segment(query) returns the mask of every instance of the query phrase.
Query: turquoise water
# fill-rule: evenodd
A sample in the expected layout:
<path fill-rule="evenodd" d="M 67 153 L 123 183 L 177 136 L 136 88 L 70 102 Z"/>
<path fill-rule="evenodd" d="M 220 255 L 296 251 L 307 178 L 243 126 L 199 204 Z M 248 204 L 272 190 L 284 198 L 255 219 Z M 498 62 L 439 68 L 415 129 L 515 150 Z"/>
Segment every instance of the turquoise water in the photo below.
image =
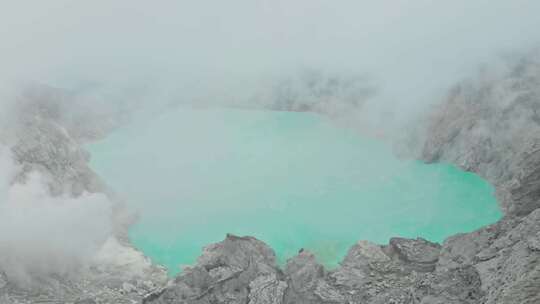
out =
<path fill-rule="evenodd" d="M 384 244 L 392 236 L 421 237 L 440 242 L 449 235 L 470 231 L 498 220 L 501 216 L 491 186 L 479 177 L 447 164 L 426 165 L 418 161 L 397 159 L 385 143 L 361 136 L 355 132 L 337 127 L 323 117 L 311 113 L 228 110 L 221 109 L 205 110 L 178 109 L 144 123 L 135 123 L 118 130 L 104 140 L 89 146 L 92 157 L 91 166 L 141 214 L 140 220 L 130 231 L 130 237 L 136 246 L 157 262 L 167 266 L 171 274 L 178 272 L 180 265 L 193 264 L 205 245 L 222 240 L 226 233 L 255 236 L 273 246 L 281 263 L 296 253 L 301 247 L 314 251 L 320 261 L 330 267 L 336 266 L 351 245 L 362 238 Z"/>

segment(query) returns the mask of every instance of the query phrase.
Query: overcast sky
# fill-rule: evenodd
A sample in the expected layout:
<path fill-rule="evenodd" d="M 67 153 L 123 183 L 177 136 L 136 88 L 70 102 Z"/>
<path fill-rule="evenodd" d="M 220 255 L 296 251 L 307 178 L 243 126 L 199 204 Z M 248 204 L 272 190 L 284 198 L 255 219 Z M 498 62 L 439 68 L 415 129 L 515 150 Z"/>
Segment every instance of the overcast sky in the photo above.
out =
<path fill-rule="evenodd" d="M 434 88 L 446 85 L 499 52 L 525 48 L 538 44 L 540 32 L 540 1 L 534 0 L 243 0 L 220 1 L 200 0 L 164 0 L 158 1 L 126 0 L 100 0 L 86 1 L 64 0 L 31 1 L 27 0 L 0 0 L 0 62 L 4 79 L 31 79 L 61 86 L 71 86 L 80 82 L 102 82 L 121 85 L 136 85 L 140 83 L 163 88 L 194 83 L 203 91 L 206 84 L 226 86 L 230 81 L 239 83 L 262 76 L 306 67 L 367 73 L 379 80 L 385 94 L 393 98 L 414 99 Z"/>

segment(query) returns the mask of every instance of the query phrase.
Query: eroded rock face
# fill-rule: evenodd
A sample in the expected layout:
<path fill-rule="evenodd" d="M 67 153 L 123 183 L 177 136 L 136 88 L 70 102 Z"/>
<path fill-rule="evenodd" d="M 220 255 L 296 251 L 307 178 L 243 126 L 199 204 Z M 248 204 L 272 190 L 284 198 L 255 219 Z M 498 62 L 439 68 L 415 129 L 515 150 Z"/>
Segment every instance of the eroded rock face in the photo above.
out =
<path fill-rule="evenodd" d="M 435 270 L 435 263 L 438 261 L 441 248 L 440 244 L 433 243 L 421 238 L 416 239 L 416 240 L 400 238 L 392 238 L 388 247 L 389 251 L 397 256 L 402 261 L 411 265 L 415 270 L 420 272 L 424 271 L 427 272 Z"/>
<path fill-rule="evenodd" d="M 241 238 L 229 235 L 223 242 L 207 247 L 196 266 L 187 270 L 176 278 L 173 285 L 156 294 L 150 295 L 144 303 L 339 303 L 410 303 L 414 297 L 423 298 L 436 293 L 447 276 L 458 276 L 462 273 L 452 270 L 436 275 L 432 273 L 417 272 L 415 263 L 437 263 L 433 256 L 433 250 L 440 251 L 440 246 L 421 240 L 395 239 L 394 245 L 380 246 L 363 240 L 351 248 L 341 267 L 332 271 L 327 271 L 316 260 L 314 255 L 304 250 L 289 260 L 283 273 L 275 264 L 274 255 L 267 246 L 252 238 Z M 227 277 L 214 277 L 210 274 L 217 268 L 229 269 Z M 408 256 L 410 261 L 392 251 L 389 246 L 401 246 L 401 254 Z M 481 294 L 478 288 L 480 284 L 478 279 L 474 284 L 468 284 L 467 288 Z M 238 256 L 253 262 L 249 264 L 238 262 Z M 417 286 L 424 288 L 416 293 L 410 291 Z"/>
<path fill-rule="evenodd" d="M 177 277 L 172 285 L 148 297 L 144 303 L 412 303 L 536 303 L 540 298 L 538 283 L 540 272 L 540 252 L 531 243 L 535 244 L 537 233 L 540 229 L 540 209 L 521 220 L 505 220 L 470 234 L 462 234 L 449 239 L 441 246 L 421 239 L 393 239 L 389 245 L 381 246 L 363 241 L 352 247 L 341 266 L 331 271 L 326 271 L 309 251 L 303 251 L 289 260 L 283 273 L 274 263 L 273 254 L 267 246 L 254 238 L 229 236 L 222 242 L 208 247 L 199 260 L 198 264 Z M 240 263 L 238 256 L 253 263 Z"/>
<path fill-rule="evenodd" d="M 10 121 L 6 128 L 10 129 L 10 138 L 6 139 L 11 147 L 15 158 L 23 168 L 22 172 L 17 178 L 19 182 L 24 182 L 28 173 L 37 171 L 46 177 L 52 194 L 57 195 L 66 193 L 77 196 L 85 192 L 101 192 L 106 190 L 106 186 L 100 179 L 88 166 L 90 155 L 81 146 L 82 142 L 104 136 L 106 132 L 114 127 L 112 123 L 102 120 L 98 123 L 90 123 L 81 118 L 81 114 L 75 113 L 74 107 L 76 97 L 66 91 L 42 85 L 33 85 L 25 88 L 16 99 L 13 106 Z M 86 119 L 99 119 L 89 112 Z"/>
<path fill-rule="evenodd" d="M 540 206 L 540 52 L 535 51 L 505 65 L 503 71 L 487 71 L 475 80 L 463 82 L 452 89 L 446 100 L 434 110 L 427 131 L 427 138 L 421 158 L 430 162 L 444 161 L 454 163 L 466 170 L 476 172 L 496 186 L 500 203 L 505 213 L 518 216 L 526 215 Z"/>
<path fill-rule="evenodd" d="M 535 237 L 540 227 L 540 209 L 538 209 L 522 219 L 507 219 L 471 234 L 460 235 L 447 240 L 443 246 L 443 250 L 437 269 L 453 269 L 472 266 L 478 273 L 481 281 L 486 303 L 534 303 L 533 299 L 538 299 L 540 291 L 537 287 L 534 292 L 530 291 L 532 285 L 536 284 L 538 279 L 538 271 L 540 264 L 540 253 L 530 248 L 529 240 Z M 523 301 L 517 302 L 508 296 L 510 294 L 523 294 Z M 530 295 L 535 292 L 534 298 Z"/>
<path fill-rule="evenodd" d="M 228 235 L 223 242 L 207 246 L 195 266 L 184 270 L 182 274 L 175 279 L 173 284 L 157 294 L 149 295 L 142 303 L 227 303 L 278 304 L 283 303 L 283 298 L 287 283 L 282 280 L 283 275 L 275 265 L 275 256 L 273 251 L 265 244 L 254 238 Z"/>
<path fill-rule="evenodd" d="M 446 270 L 440 270 L 428 276 L 424 279 L 416 283 L 412 290 L 412 294 L 411 301 L 406 303 L 415 303 L 430 304 L 434 303 L 445 304 L 483 303 L 484 294 L 481 288 L 481 281 L 478 272 L 472 267 L 468 266 Z"/>
<path fill-rule="evenodd" d="M 73 195 L 81 195 L 84 191 L 93 192 L 97 192 L 105 187 L 101 181 L 88 167 L 87 163 L 89 159 L 89 155 L 73 140 L 64 128 L 46 119 L 39 118 L 35 118 L 24 122 L 25 126 L 17 131 L 17 139 L 12 148 L 13 153 L 18 162 L 23 166 L 23 170 L 17 178 L 20 182 L 24 182 L 28 173 L 37 171 L 46 177 L 50 189 L 52 193 L 58 195 L 64 193 L 69 193 Z"/>

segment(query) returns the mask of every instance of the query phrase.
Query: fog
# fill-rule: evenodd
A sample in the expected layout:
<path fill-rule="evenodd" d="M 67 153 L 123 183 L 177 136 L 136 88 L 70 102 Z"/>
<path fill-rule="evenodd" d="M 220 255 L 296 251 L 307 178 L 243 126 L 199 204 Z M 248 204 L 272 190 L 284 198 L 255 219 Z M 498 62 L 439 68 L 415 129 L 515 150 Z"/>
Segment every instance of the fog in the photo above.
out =
<path fill-rule="evenodd" d="M 380 88 L 378 102 L 391 107 L 411 108 L 426 102 L 442 89 L 502 52 L 531 47 L 537 43 L 540 21 L 536 14 L 540 6 L 535 0 L 409 1 L 341 0 L 256 1 L 240 0 L 231 2 L 199 1 L 162 1 L 158 4 L 150 4 L 146 1 L 95 1 L 83 3 L 65 0 L 55 0 L 37 3 L 23 0 L 15 3 L 4 1 L 0 14 L 1 26 L 0 56 L 3 78 L 46 83 L 55 86 L 83 90 L 93 89 L 113 95 L 111 101 L 123 98 L 133 99 L 133 95 L 150 103 L 182 102 L 186 103 L 209 102 L 215 103 L 241 99 L 269 79 L 284 78 L 306 68 L 338 73 L 370 75 Z"/>
<path fill-rule="evenodd" d="M 57 0 L 39 1 L 22 0 L 16 1 L 0 0 L 0 128 L 11 118 L 10 111 L 19 101 L 20 91 L 29 84 L 38 84 L 64 89 L 74 94 L 70 110 L 82 115 L 89 109 L 99 113 L 121 113 L 138 109 L 138 117 L 147 117 L 174 105 L 259 107 L 290 110 L 313 110 L 345 117 L 348 123 L 380 127 L 400 125 L 437 100 L 456 82 L 499 58 L 538 46 L 540 39 L 540 2 L 536 0 L 463 0 L 441 1 L 419 0 L 295 0 L 176 1 L 108 0 L 82 1 Z M 0 266 L 22 264 L 22 268 L 4 270 L 24 275 L 78 264 L 92 254 L 109 231 L 108 200 L 100 195 L 83 194 L 79 199 L 66 196 L 52 197 L 37 174 L 22 184 L 13 184 L 13 177 L 18 168 L 5 148 L 1 158 L 0 176 Z M 0 145 L 10 137 L 2 127 Z M 293 104 L 280 108 L 280 97 Z M 83 225 L 74 233 L 70 233 L 73 223 Z M 58 263 L 42 263 L 53 257 Z"/>

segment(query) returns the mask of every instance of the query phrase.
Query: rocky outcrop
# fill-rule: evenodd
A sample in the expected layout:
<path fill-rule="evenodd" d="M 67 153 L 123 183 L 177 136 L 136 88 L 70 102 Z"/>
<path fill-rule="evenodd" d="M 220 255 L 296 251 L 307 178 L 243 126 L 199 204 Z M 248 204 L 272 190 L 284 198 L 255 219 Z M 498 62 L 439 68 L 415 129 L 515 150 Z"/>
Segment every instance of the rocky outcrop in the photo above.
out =
<path fill-rule="evenodd" d="M 385 300 L 411 299 L 412 294 L 406 291 L 414 286 L 419 279 L 426 277 L 424 264 L 421 272 L 416 271 L 414 262 L 435 264 L 433 250 L 439 252 L 440 246 L 421 240 L 395 240 L 394 245 L 382 246 L 363 241 L 352 247 L 341 266 L 337 270 L 327 271 L 316 260 L 314 255 L 304 250 L 288 261 L 284 272 L 276 265 L 274 254 L 271 249 L 261 242 L 253 238 L 228 235 L 224 241 L 207 247 L 195 266 L 186 270 L 173 281 L 172 285 L 157 293 L 148 296 L 144 303 L 328 303 L 353 303 L 371 301 L 375 303 L 389 303 Z M 401 249 L 389 248 L 399 243 Z M 404 260 L 405 255 L 416 262 Z M 427 246 L 431 249 L 424 251 Z"/>
<path fill-rule="evenodd" d="M 39 172 L 46 178 L 52 194 L 56 195 L 67 193 L 77 196 L 84 192 L 101 192 L 107 190 L 105 185 L 88 166 L 90 155 L 80 145 L 87 141 L 102 137 L 115 126 L 110 117 L 97 115 L 89 111 L 83 114 L 76 111 L 76 96 L 63 90 L 41 85 L 30 85 L 20 92 L 11 108 L 9 123 L 5 128 L 9 129 L 9 134 L 5 140 L 11 148 L 16 160 L 23 168 L 20 174 L 17 178 L 17 182 L 24 182 L 29 172 Z"/>
<path fill-rule="evenodd" d="M 540 206 L 540 52 L 533 52 L 522 56 L 519 60 L 513 59 L 498 70 L 485 70 L 477 79 L 462 82 L 453 88 L 445 101 L 434 110 L 427 131 L 426 141 L 421 158 L 429 162 L 448 162 L 456 164 L 466 170 L 476 172 L 496 186 L 499 200 L 505 213 L 519 216 L 526 215 Z"/>
<path fill-rule="evenodd" d="M 284 292 L 288 285 L 283 280 L 283 275 L 275 266 L 275 256 L 272 250 L 265 244 L 251 237 L 240 237 L 228 235 L 223 242 L 211 245 L 205 248 L 196 265 L 184 270 L 182 274 L 175 279 L 173 284 L 157 294 L 149 295 L 142 303 L 237 303 L 270 304 L 282 303 Z"/>
<path fill-rule="evenodd" d="M 388 248 L 390 253 L 395 254 L 402 261 L 408 264 L 416 270 L 416 271 L 423 272 L 433 271 L 435 268 L 435 264 L 438 260 L 441 247 L 439 244 L 432 243 L 426 240 L 419 238 L 415 240 L 400 238 L 391 238 Z"/>

